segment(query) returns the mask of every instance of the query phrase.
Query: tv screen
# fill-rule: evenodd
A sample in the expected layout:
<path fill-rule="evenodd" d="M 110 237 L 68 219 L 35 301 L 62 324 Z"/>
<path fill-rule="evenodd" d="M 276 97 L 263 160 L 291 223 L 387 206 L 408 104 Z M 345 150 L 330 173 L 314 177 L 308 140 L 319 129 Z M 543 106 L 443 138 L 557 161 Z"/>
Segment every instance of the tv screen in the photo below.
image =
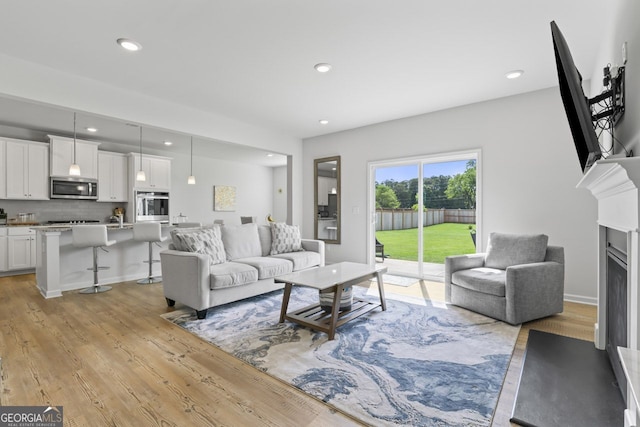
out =
<path fill-rule="evenodd" d="M 574 63 L 572 56 L 565 39 L 555 22 L 551 21 L 551 28 L 561 96 L 568 120 L 581 168 L 584 174 L 592 166 L 594 162 L 601 158 L 602 154 L 593 123 L 588 99 L 584 94 L 582 87 L 582 78 Z"/>

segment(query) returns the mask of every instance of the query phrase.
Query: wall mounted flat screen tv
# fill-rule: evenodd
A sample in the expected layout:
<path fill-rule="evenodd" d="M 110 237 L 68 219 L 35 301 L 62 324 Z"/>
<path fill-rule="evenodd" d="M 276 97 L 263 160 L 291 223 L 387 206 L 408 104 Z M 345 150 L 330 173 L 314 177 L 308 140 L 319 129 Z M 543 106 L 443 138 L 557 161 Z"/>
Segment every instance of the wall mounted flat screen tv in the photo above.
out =
<path fill-rule="evenodd" d="M 584 94 L 582 87 L 582 77 L 575 65 L 566 41 L 563 35 L 554 21 L 551 21 L 551 29 L 558 75 L 560 92 L 576 149 L 581 169 L 585 173 L 602 155 L 598 139 L 594 127 L 588 98 Z"/>

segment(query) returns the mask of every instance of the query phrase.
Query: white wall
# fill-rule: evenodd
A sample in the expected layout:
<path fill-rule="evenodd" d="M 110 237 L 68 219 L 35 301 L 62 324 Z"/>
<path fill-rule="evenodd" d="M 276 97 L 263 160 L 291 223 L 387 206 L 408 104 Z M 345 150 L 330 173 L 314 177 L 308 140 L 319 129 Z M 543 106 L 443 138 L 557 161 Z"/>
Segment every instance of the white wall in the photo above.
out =
<path fill-rule="evenodd" d="M 240 224 L 240 216 L 256 216 L 260 223 L 265 222 L 266 215 L 272 212 L 274 168 L 244 163 L 225 161 L 199 156 L 193 156 L 193 172 L 196 179 L 196 185 L 187 185 L 187 178 L 190 173 L 190 155 L 173 154 L 172 159 L 172 173 L 171 204 L 170 208 L 172 216 L 182 214 L 187 216 L 190 222 L 212 223 L 216 219 L 222 219 L 227 224 Z M 236 186 L 236 210 L 232 212 L 213 211 L 213 185 Z M 152 154 L 163 154 L 153 152 Z"/>
<path fill-rule="evenodd" d="M 307 237 L 313 236 L 313 158 L 342 155 L 342 245 L 327 245 L 327 261 L 349 260 L 366 263 L 368 234 L 367 213 L 367 165 L 369 161 L 428 155 L 481 148 L 483 225 L 481 239 L 485 243 L 489 232 L 544 233 L 550 236 L 550 244 L 565 246 L 566 272 L 565 292 L 568 298 L 594 303 L 596 296 L 596 203 L 589 193 L 575 188 L 582 175 L 558 89 L 553 88 L 535 92 L 393 121 L 304 140 L 304 161 L 303 234 Z"/>
<path fill-rule="evenodd" d="M 273 184 L 272 188 L 273 192 L 273 202 L 272 215 L 275 220 L 279 222 L 287 222 L 287 167 L 280 167 L 278 168 L 273 168 Z M 296 222 L 295 224 L 300 224 Z"/>
<path fill-rule="evenodd" d="M 614 8 L 613 21 L 611 25 L 612 31 L 608 34 L 603 34 L 591 85 L 591 97 L 601 92 L 602 68 L 608 64 L 617 65 L 622 65 L 622 43 L 627 41 L 627 53 L 628 61 L 626 65 L 625 88 L 626 96 L 625 113 L 615 130 L 615 137 L 629 150 L 633 150 L 636 156 L 640 153 L 640 27 L 637 22 L 640 15 L 640 2 L 633 0 L 616 0 L 609 5 Z M 614 144 L 615 154 L 623 151 L 619 144 Z"/>

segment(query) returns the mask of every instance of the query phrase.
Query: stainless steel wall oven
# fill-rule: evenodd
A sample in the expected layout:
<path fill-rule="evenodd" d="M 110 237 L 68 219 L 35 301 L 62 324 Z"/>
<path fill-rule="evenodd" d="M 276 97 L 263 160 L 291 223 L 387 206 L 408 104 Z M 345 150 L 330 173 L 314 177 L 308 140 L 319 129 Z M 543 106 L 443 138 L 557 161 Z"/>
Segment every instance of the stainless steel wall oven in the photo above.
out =
<path fill-rule="evenodd" d="M 170 200 L 168 192 L 158 192 L 136 191 L 135 196 L 135 222 L 148 221 L 155 221 L 163 223 L 169 223 L 169 204 Z"/>

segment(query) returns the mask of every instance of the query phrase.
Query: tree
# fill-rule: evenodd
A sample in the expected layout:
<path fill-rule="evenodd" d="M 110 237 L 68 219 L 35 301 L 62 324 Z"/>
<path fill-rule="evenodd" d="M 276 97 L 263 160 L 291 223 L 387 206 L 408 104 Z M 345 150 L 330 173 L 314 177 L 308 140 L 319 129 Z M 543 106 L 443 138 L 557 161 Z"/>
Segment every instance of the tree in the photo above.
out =
<path fill-rule="evenodd" d="M 466 169 L 463 173 L 456 175 L 449 180 L 445 194 L 450 199 L 459 198 L 463 200 L 465 208 L 470 209 L 475 208 L 476 200 L 476 160 L 469 160 L 466 165 Z"/>
<path fill-rule="evenodd" d="M 390 188 L 394 192 L 399 203 L 398 208 L 410 208 L 415 202 L 415 196 L 418 190 L 418 182 L 417 178 L 401 181 L 397 181 L 393 179 L 384 181 L 382 184 Z"/>
<path fill-rule="evenodd" d="M 423 188 L 423 199 L 425 207 L 430 208 L 450 208 L 454 207 L 448 199 L 445 194 L 448 185 L 448 181 L 452 178 L 449 176 L 439 175 L 441 176 L 433 176 L 424 179 Z"/>
<path fill-rule="evenodd" d="M 400 204 L 393 189 L 386 185 L 376 185 L 376 208 L 383 208 L 394 209 L 399 208 Z"/>

